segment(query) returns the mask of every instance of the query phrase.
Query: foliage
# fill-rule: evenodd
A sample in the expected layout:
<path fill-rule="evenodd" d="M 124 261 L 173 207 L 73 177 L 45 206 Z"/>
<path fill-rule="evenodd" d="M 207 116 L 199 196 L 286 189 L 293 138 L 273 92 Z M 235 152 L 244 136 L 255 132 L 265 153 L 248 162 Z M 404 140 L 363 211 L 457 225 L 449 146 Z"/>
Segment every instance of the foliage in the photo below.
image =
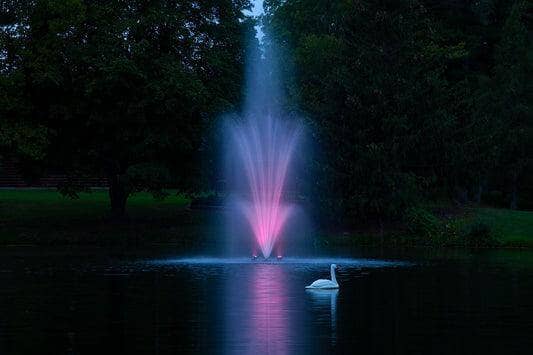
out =
<path fill-rule="evenodd" d="M 475 248 L 484 247 L 492 247 L 500 245 L 501 236 L 498 237 L 490 224 L 479 218 L 476 214 L 472 215 L 470 213 L 455 215 L 457 216 L 438 217 L 431 211 L 421 207 L 414 207 L 407 210 L 404 216 L 404 222 L 409 232 L 410 239 L 414 239 L 416 244 L 434 246 L 444 246 L 453 247 L 462 246 Z"/>
<path fill-rule="evenodd" d="M 533 198 L 533 94 L 532 4 L 525 0 L 444 1 L 432 0 L 332 1 L 297 0 L 266 0 L 263 22 L 267 26 L 265 45 L 275 48 L 282 65 L 275 78 L 282 80 L 286 97 L 281 100 L 288 112 L 306 117 L 315 154 L 303 157 L 310 188 L 307 195 L 317 197 L 315 221 L 340 227 L 408 219 L 427 236 L 449 235 L 445 227 L 432 224 L 430 216 L 414 209 L 422 200 L 446 197 L 460 204 L 491 202 L 490 190 L 502 195 L 494 199 L 513 208 L 531 207 Z M 76 0 L 39 0 L 27 2 L 15 1 L 3 3 L 0 18 L 0 153 L 16 157 L 26 175 L 36 175 L 51 169 L 62 169 L 71 177 L 61 191 L 74 197 L 85 188 L 76 184 L 78 175 L 105 175 L 110 183 L 111 206 L 117 215 L 123 214 L 128 195 L 145 190 L 163 198 L 162 187 L 170 185 L 191 193 L 214 189 L 216 170 L 217 117 L 241 107 L 246 44 L 252 35 L 254 21 L 241 12 L 250 6 L 249 0 L 94 1 Z"/>
<path fill-rule="evenodd" d="M 465 244 L 470 247 L 482 247 L 495 246 L 496 242 L 491 233 L 491 229 L 489 225 L 483 222 L 477 220 L 465 226 L 461 234 Z"/>
<path fill-rule="evenodd" d="M 161 188 L 169 183 L 182 189 L 202 188 L 196 183 L 202 180 L 199 168 L 204 132 L 218 115 L 239 105 L 243 73 L 244 43 L 254 24 L 241 13 L 250 3 L 246 0 L 206 1 L 125 1 L 40 0 L 33 2 L 13 2 L 4 5 L 9 16 L 4 16 L 0 25 L 0 81 L 1 119 L 0 142 L 11 154 L 31 156 L 46 168 L 60 168 L 73 177 L 86 174 L 108 176 L 112 206 L 120 216 L 123 212 L 127 197 L 135 191 L 148 190 L 162 197 Z M 68 186 L 61 190 L 75 192 L 79 186 Z"/>
<path fill-rule="evenodd" d="M 435 239 L 441 237 L 444 233 L 444 227 L 442 221 L 433 214 L 427 210 L 423 208 L 419 207 L 414 207 L 407 210 L 404 217 L 405 219 L 405 223 L 408 229 L 413 235 L 421 237 L 425 239 Z"/>
<path fill-rule="evenodd" d="M 494 81 L 490 97 L 492 102 L 487 106 L 498 121 L 498 129 L 500 133 L 500 144 L 497 148 L 499 167 L 506 169 L 503 178 L 507 180 L 511 195 L 510 208 L 518 208 L 517 186 L 533 162 L 533 114 L 531 106 L 533 99 L 533 86 L 531 78 L 533 77 L 533 49 L 530 42 L 531 35 L 526 25 L 525 16 L 528 6 L 526 1 L 518 1 L 511 7 L 510 12 L 504 22 L 500 41 L 495 49 Z M 530 11 L 533 7 L 529 3 Z"/>
<path fill-rule="evenodd" d="M 445 2 L 414 0 L 367 2 L 361 1 L 318 2 L 307 0 L 283 1 L 271 0 L 266 2 L 267 42 L 281 43 L 287 90 L 293 104 L 289 109 L 304 111 L 319 151 L 309 171 L 318 181 L 313 186 L 320 210 L 319 216 L 326 217 L 326 224 L 353 224 L 370 219 L 397 218 L 419 202 L 421 197 L 449 196 L 461 203 L 480 200 L 483 191 L 488 185 L 510 191 L 520 183 L 527 184 L 524 167 L 531 164 L 531 67 L 530 19 L 526 16 L 529 10 L 524 1 Z M 505 166 L 512 176 L 506 181 L 496 179 Z"/>

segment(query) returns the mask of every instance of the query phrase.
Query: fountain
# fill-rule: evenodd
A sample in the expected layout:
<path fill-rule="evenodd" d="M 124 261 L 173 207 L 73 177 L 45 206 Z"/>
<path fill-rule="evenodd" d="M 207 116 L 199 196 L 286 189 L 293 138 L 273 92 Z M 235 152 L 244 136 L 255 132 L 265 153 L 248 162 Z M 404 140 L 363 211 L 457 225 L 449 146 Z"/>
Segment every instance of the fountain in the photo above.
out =
<path fill-rule="evenodd" d="M 248 221 L 254 236 L 256 244 L 265 259 L 271 255 L 285 224 L 291 215 L 291 206 L 287 202 L 284 194 L 291 160 L 297 141 L 300 132 L 298 126 L 291 126 L 271 114 L 261 116 L 251 116 L 247 122 L 235 124 L 232 130 L 233 136 L 246 180 L 245 184 L 247 192 L 238 202 L 239 209 Z M 281 257 L 281 253 L 276 256 Z"/>
<path fill-rule="evenodd" d="M 343 273 L 338 275 L 340 280 L 362 276 L 361 269 L 379 269 L 392 268 L 405 265 L 399 262 L 360 258 L 327 256 L 318 243 L 313 245 L 310 224 L 305 216 L 303 200 L 294 196 L 306 196 L 304 180 L 300 178 L 306 158 L 310 155 L 304 140 L 306 133 L 300 120 L 286 113 L 283 103 L 284 97 L 280 84 L 277 57 L 271 42 L 266 48 L 259 49 L 248 56 L 247 79 L 244 106 L 241 113 L 226 118 L 222 132 L 225 156 L 222 164 L 225 168 L 226 208 L 215 214 L 217 223 L 222 214 L 226 225 L 225 246 L 222 255 L 205 254 L 153 260 L 151 264 L 164 270 L 173 270 L 189 277 L 180 283 L 171 283 L 189 289 L 183 294 L 193 294 L 198 291 L 212 298 L 213 302 L 203 307 L 210 320 L 217 320 L 205 328 L 216 329 L 216 334 L 222 337 L 216 339 L 216 350 L 228 353 L 312 353 L 317 351 L 312 342 L 302 348 L 301 333 L 312 339 L 329 339 L 330 353 L 336 350 L 338 334 L 337 329 L 337 305 L 338 289 L 305 289 L 306 285 L 321 275 L 333 264 L 342 265 Z M 342 285 L 348 297 L 355 282 L 351 280 Z M 307 333 L 316 327 L 316 335 Z"/>
<path fill-rule="evenodd" d="M 295 204 L 288 201 L 288 187 L 294 178 L 293 159 L 296 151 L 299 147 L 302 127 L 298 119 L 290 118 L 283 110 L 280 103 L 283 99 L 278 78 L 277 56 L 271 44 L 268 49 L 258 48 L 249 54 L 246 91 L 246 100 L 243 113 L 229 124 L 229 165 L 228 185 L 232 196 L 231 209 L 238 215 L 231 218 L 248 220 L 248 235 L 253 237 L 252 254 L 255 259 L 260 254 L 267 260 L 275 250 L 277 259 L 282 259 L 280 239 L 290 219 L 294 217 Z"/>

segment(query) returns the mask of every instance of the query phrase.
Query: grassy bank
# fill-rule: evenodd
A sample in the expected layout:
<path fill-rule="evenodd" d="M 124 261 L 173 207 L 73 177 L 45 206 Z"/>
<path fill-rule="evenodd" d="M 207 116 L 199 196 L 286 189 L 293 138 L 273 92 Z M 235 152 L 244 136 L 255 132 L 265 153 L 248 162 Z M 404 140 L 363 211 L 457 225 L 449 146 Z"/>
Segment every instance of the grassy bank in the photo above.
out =
<path fill-rule="evenodd" d="M 127 204 L 127 217 L 118 223 L 109 220 L 109 198 L 106 190 L 94 190 L 89 193 L 81 193 L 78 200 L 62 196 L 55 190 L 38 189 L 34 190 L 27 189 L 0 190 L 0 245 L 128 245 L 152 243 L 173 243 L 189 247 L 207 242 L 207 238 L 217 231 L 213 230 L 218 217 L 215 213 L 188 210 L 189 199 L 170 190 L 169 196 L 162 200 L 156 200 L 150 193 L 137 193 L 130 197 Z"/>
<path fill-rule="evenodd" d="M 223 212 L 191 210 L 189 206 L 190 199 L 169 190 L 169 196 L 162 200 L 157 200 L 147 193 L 138 193 L 129 198 L 127 206 L 127 218 L 119 223 L 113 222 L 108 218 L 109 202 L 106 190 L 95 190 L 90 193 L 81 193 L 79 199 L 70 199 L 59 194 L 56 190 L 5 189 L 0 191 L 0 245 L 141 245 L 163 243 L 172 243 L 184 248 L 202 247 L 217 243 L 223 230 Z M 350 232 L 338 234 L 325 233 L 315 238 L 315 243 L 333 245 L 361 245 L 399 247 L 419 246 L 468 247 L 533 247 L 533 212 L 486 208 L 467 208 L 443 212 L 442 208 L 428 207 L 414 211 L 403 226 L 396 226 L 383 233 L 368 231 Z"/>
<path fill-rule="evenodd" d="M 485 208 L 480 208 L 473 211 L 472 218 L 476 219 L 490 226 L 492 232 L 497 240 L 504 246 L 522 246 L 533 247 L 533 211 L 517 211 L 505 209 Z"/>
<path fill-rule="evenodd" d="M 429 206 L 417 209 L 403 223 L 381 233 L 371 229 L 370 230 L 332 235 L 324 235 L 319 238 L 319 243 L 338 245 L 354 245 L 400 247 L 449 247 L 500 248 L 533 248 L 533 212 L 481 207 L 474 207 L 456 208 Z"/>

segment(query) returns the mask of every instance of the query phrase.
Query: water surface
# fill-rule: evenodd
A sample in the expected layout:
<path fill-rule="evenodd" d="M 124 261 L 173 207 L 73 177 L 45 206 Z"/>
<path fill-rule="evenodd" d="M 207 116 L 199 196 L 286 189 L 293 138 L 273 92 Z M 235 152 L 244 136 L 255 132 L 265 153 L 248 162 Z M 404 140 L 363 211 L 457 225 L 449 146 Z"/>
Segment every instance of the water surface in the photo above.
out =
<path fill-rule="evenodd" d="M 100 352 L 162 354 L 195 353 L 232 354 L 307 354 L 322 353 L 401 354 L 456 354 L 497 353 L 530 354 L 533 344 L 533 256 L 532 252 L 426 253 L 390 253 L 372 250 L 342 257 L 292 258 L 264 263 L 245 258 L 229 259 L 173 256 L 172 251 L 112 252 L 99 250 L 49 251 L 7 248 L 0 251 L 0 354 L 92 354 Z M 338 264 L 339 291 L 306 291 L 303 287 L 318 278 L 329 277 L 329 265 L 332 261 Z"/>

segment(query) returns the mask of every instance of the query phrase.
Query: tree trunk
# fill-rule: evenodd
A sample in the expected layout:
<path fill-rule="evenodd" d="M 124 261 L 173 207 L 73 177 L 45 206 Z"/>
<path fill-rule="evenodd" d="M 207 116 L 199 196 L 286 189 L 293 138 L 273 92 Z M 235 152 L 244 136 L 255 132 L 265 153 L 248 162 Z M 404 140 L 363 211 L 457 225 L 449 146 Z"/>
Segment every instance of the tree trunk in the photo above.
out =
<path fill-rule="evenodd" d="M 455 187 L 456 195 L 456 200 L 458 204 L 462 206 L 468 203 L 469 202 L 468 191 L 467 189 L 459 186 L 457 186 Z"/>
<path fill-rule="evenodd" d="M 517 174 L 513 174 L 511 185 L 511 194 L 510 205 L 510 209 L 515 210 L 517 209 L 517 199 L 518 201 L 517 192 Z"/>
<path fill-rule="evenodd" d="M 380 215 L 378 218 L 379 227 L 379 231 L 380 239 L 381 246 L 384 246 L 384 224 L 383 219 Z"/>
<path fill-rule="evenodd" d="M 109 176 L 109 193 L 111 208 L 111 215 L 113 219 L 120 219 L 124 217 L 125 213 L 126 203 L 128 196 L 128 194 L 119 174 Z"/>
<path fill-rule="evenodd" d="M 479 205 L 481 203 L 483 191 L 484 185 L 483 181 L 482 179 L 479 183 L 478 181 L 477 190 L 474 197 L 475 203 Z"/>

